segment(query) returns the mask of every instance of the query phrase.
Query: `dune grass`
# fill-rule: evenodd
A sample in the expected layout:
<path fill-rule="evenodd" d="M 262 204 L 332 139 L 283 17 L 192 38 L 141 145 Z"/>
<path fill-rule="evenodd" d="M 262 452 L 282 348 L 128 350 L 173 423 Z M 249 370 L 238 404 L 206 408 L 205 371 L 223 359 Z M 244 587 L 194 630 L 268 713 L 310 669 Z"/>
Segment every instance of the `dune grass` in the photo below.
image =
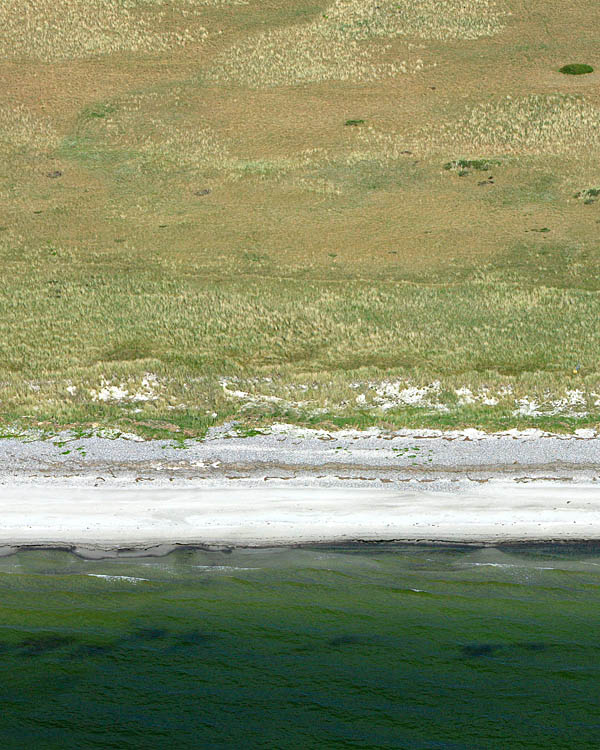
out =
<path fill-rule="evenodd" d="M 148 257 L 121 269 L 112 257 L 88 257 L 84 263 L 59 252 L 49 258 L 25 251 L 3 259 L 12 279 L 0 294 L 0 352 L 3 407 L 7 415 L 26 413 L 33 422 L 126 424 L 158 419 L 158 423 L 205 426 L 227 416 L 255 420 L 273 419 L 312 420 L 373 423 L 416 424 L 420 412 L 423 424 L 468 423 L 504 425 L 534 423 L 542 417 L 566 424 L 578 417 L 586 424 L 595 419 L 600 401 L 600 333 L 597 327 L 600 299 L 596 291 L 529 286 L 501 280 L 502 274 L 441 285 L 378 281 L 287 281 L 275 278 L 212 279 L 185 275 L 175 264 Z"/>
<path fill-rule="evenodd" d="M 592 60 L 594 5 L 586 0 L 568 15 L 544 3 L 438 2 L 422 3 L 346 0 L 332 2 L 195 0 L 62 3 L 28 0 L 21 15 L 15 2 L 2 5 L 0 43 L 6 95 L 0 107 L 0 263 L 0 415 L 6 435 L 14 427 L 113 426 L 150 435 L 201 436 L 208 426 L 231 419 L 255 426 L 278 420 L 333 426 L 479 426 L 489 429 L 536 425 L 561 430 L 598 425 L 600 410 L 600 256 L 597 252 L 600 98 L 589 78 L 558 75 L 558 61 L 569 55 Z M 524 78 L 519 61 L 526 54 L 531 72 Z"/>

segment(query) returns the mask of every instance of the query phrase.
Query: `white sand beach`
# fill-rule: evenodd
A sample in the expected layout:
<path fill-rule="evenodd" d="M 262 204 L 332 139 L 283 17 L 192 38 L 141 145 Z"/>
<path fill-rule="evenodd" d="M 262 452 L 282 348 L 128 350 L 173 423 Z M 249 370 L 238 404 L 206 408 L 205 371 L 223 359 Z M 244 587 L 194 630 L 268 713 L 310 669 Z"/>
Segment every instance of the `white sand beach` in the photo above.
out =
<path fill-rule="evenodd" d="M 163 544 L 254 546 L 358 541 L 393 540 L 437 542 L 493 543 L 544 540 L 600 540 L 600 490 L 594 485 L 539 482 L 529 486 L 502 482 L 492 482 L 467 489 L 418 491 L 377 488 L 264 487 L 232 488 L 166 488 L 138 487 L 120 488 L 22 485 L 2 488 L 0 503 L 0 545 L 8 548 L 22 545 L 67 546 L 85 549 L 143 549 Z"/>

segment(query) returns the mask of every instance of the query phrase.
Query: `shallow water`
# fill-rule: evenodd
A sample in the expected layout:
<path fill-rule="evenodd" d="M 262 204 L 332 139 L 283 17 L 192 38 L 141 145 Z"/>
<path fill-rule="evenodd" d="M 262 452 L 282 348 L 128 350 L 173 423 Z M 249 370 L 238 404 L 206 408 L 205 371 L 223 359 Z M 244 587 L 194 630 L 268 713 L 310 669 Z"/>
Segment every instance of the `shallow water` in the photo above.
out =
<path fill-rule="evenodd" d="M 563 546 L 509 549 L 471 549 L 369 545 L 355 548 L 216 552 L 180 551 L 159 559 L 85 561 L 63 552 L 30 551 L 0 559 L 0 746 L 4 748 L 163 748 L 170 745 L 186 748 L 387 748 L 449 750 L 600 747 L 600 548 Z"/>

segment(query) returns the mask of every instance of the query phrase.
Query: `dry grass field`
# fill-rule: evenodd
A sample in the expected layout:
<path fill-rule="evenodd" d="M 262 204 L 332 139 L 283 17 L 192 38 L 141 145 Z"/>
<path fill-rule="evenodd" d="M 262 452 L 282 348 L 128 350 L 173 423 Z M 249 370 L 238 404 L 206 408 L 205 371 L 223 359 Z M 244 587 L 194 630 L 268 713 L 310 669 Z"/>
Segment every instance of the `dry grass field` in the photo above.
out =
<path fill-rule="evenodd" d="M 200 436 L 207 426 L 231 419 L 253 426 L 284 420 L 305 424 L 507 428 L 533 426 L 567 431 L 600 423 L 600 61 L 597 57 L 598 4 L 513 0 L 24 0 L 7 0 L 0 6 L 0 259 L 0 429 L 5 435 L 28 427 L 105 426 L 152 435 Z M 569 63 L 589 63 L 597 70 L 587 75 L 562 75 L 558 69 Z"/>

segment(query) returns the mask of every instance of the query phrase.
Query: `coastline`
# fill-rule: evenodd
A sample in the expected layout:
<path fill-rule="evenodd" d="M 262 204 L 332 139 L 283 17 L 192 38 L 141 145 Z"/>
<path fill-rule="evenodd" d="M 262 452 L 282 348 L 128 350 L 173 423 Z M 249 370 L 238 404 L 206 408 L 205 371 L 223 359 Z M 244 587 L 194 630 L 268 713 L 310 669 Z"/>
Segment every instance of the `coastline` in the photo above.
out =
<path fill-rule="evenodd" d="M 474 430 L 442 433 L 430 430 L 387 433 L 378 430 L 329 432 L 274 425 L 269 434 L 237 437 L 224 427 L 213 431 L 206 439 L 180 447 L 171 441 L 140 441 L 128 436 L 112 439 L 100 437 L 79 438 L 66 433 L 48 441 L 0 440 L 0 555 L 24 547 L 68 548 L 84 556 L 163 554 L 178 546 L 222 547 L 292 545 L 383 541 L 490 545 L 526 542 L 600 540 L 600 437 L 588 429 L 567 437 L 534 430 L 487 434 Z"/>

